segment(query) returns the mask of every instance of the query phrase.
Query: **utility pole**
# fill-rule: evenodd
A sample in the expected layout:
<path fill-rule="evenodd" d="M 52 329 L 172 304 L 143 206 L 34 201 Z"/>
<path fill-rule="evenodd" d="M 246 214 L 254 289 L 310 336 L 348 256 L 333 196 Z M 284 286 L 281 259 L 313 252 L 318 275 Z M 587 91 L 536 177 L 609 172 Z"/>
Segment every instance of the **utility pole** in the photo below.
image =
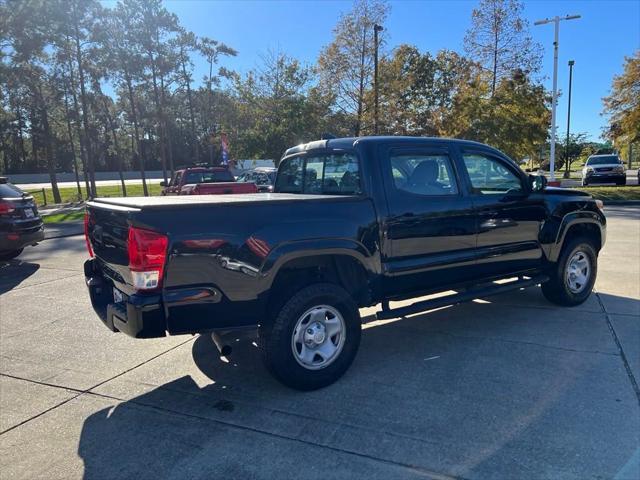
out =
<path fill-rule="evenodd" d="M 554 58 L 553 81 L 552 110 L 551 128 L 550 161 L 550 171 L 551 181 L 555 181 L 555 154 L 556 132 L 556 115 L 557 93 L 557 75 L 559 28 L 559 22 L 563 20 L 569 20 L 582 18 L 580 15 L 568 15 L 564 17 L 558 16 L 541 20 L 534 22 L 536 26 L 554 22 Z"/>
<path fill-rule="evenodd" d="M 378 111 L 378 54 L 379 44 L 378 33 L 383 30 L 382 26 L 374 23 L 374 91 L 374 132 L 377 136 L 379 132 Z"/>
<path fill-rule="evenodd" d="M 571 99 L 572 91 L 572 72 L 574 64 L 574 60 L 569 60 L 568 64 L 569 68 L 569 82 L 568 103 L 567 126 L 566 148 L 565 155 L 565 171 L 564 178 L 570 178 L 570 170 L 569 166 L 570 162 L 569 152 L 570 126 Z"/>

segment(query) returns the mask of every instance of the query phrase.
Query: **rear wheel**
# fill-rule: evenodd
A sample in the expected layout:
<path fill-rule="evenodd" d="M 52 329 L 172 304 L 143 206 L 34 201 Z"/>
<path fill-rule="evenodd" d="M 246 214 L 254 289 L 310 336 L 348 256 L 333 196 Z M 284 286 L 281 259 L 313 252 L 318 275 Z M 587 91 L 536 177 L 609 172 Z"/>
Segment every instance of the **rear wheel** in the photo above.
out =
<path fill-rule="evenodd" d="M 22 253 L 23 249 L 24 248 L 20 248 L 20 249 L 8 251 L 0 251 L 0 260 L 10 260 L 17 257 L 18 256 Z"/>
<path fill-rule="evenodd" d="M 621 179 L 623 180 L 619 180 L 616 182 L 618 186 L 625 186 L 626 184 L 626 179 Z"/>
<path fill-rule="evenodd" d="M 361 321 L 357 306 L 348 293 L 337 285 L 324 283 L 308 286 L 297 293 L 277 312 L 271 322 L 260 328 L 260 344 L 265 364 L 274 377 L 287 386 L 301 390 L 313 390 L 327 386 L 340 378 L 353 362 L 359 346 L 361 333 Z"/>
<path fill-rule="evenodd" d="M 582 182 L 582 186 L 585 187 L 589 185 L 588 181 L 585 179 L 583 179 Z"/>
<path fill-rule="evenodd" d="M 542 285 L 542 292 L 549 301 L 564 306 L 572 306 L 582 304 L 591 294 L 597 273 L 597 253 L 592 243 L 588 238 L 577 237 L 568 241 L 563 250 L 558 261 L 554 266 L 550 276 L 550 280 Z"/>

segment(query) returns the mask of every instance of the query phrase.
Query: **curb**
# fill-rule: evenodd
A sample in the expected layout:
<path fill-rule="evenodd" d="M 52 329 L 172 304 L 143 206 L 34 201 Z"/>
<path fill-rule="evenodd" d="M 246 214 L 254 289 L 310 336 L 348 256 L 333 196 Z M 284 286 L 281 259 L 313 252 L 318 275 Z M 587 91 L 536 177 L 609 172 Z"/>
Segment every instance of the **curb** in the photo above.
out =
<path fill-rule="evenodd" d="M 604 205 L 621 206 L 640 206 L 640 200 L 603 200 Z"/>
<path fill-rule="evenodd" d="M 82 222 L 62 222 L 58 223 L 53 223 L 45 224 L 45 240 L 81 235 L 84 233 L 84 226 Z"/>
<path fill-rule="evenodd" d="M 78 231 L 80 232 L 71 233 L 67 233 L 51 236 L 46 236 L 46 232 L 45 234 L 45 238 L 43 241 L 54 239 L 70 237 L 83 235 L 83 231 Z"/>

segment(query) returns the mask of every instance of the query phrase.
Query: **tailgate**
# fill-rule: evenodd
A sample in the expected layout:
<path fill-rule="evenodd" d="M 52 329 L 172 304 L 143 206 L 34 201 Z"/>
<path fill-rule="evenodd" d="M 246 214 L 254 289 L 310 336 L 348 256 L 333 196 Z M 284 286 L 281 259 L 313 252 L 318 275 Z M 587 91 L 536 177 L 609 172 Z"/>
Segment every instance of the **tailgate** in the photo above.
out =
<path fill-rule="evenodd" d="M 117 288 L 128 294 L 133 293 L 131 274 L 128 267 L 128 251 L 127 247 L 128 237 L 128 230 L 132 213 L 140 211 L 136 209 L 130 209 L 108 205 L 102 205 L 96 202 L 88 202 L 87 207 L 88 215 L 87 234 L 95 256 L 104 275 L 111 279 Z"/>

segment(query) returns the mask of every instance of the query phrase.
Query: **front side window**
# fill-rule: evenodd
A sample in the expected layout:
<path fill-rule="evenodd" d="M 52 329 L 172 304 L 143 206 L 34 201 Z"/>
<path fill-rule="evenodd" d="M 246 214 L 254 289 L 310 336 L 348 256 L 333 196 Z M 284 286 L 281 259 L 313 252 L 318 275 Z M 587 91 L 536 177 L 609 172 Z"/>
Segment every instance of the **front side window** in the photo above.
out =
<path fill-rule="evenodd" d="M 520 178 L 500 161 L 482 154 L 464 154 L 463 158 L 471 183 L 473 193 L 486 195 L 487 194 L 503 194 L 509 192 L 522 192 L 523 190 Z"/>
<path fill-rule="evenodd" d="M 422 154 L 393 154 L 390 159 L 393 179 L 396 189 L 420 195 L 432 196 L 447 195 L 456 195 L 458 191 L 450 158 L 445 154 L 426 155 Z"/>
<path fill-rule="evenodd" d="M 311 155 L 307 157 L 293 157 L 282 161 L 276 179 L 275 191 L 285 193 L 331 194 L 356 195 L 361 193 L 359 166 L 356 155 L 345 153 L 338 153 L 334 154 Z"/>
<path fill-rule="evenodd" d="M 182 176 L 182 172 L 176 172 L 174 177 L 170 183 L 170 186 L 179 186 Z"/>

